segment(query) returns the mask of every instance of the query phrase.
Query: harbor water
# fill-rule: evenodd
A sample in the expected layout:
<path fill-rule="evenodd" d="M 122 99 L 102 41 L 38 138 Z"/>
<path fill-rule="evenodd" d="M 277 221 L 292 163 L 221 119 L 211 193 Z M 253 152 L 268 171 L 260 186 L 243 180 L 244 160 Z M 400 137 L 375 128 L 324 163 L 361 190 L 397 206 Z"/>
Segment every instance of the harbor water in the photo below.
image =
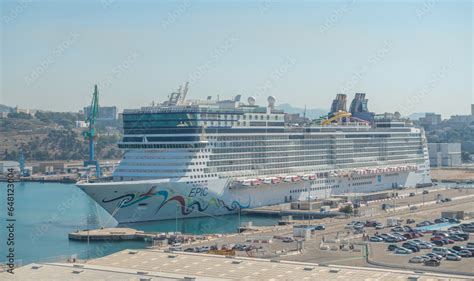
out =
<path fill-rule="evenodd" d="M 115 242 L 94 242 L 88 243 L 68 240 L 68 233 L 78 230 L 117 226 L 117 222 L 104 210 L 79 189 L 72 184 L 44 183 L 26 182 L 28 183 L 15 183 L 15 258 L 22 263 L 64 261 L 73 254 L 82 259 L 99 257 L 128 248 L 143 248 L 149 245 L 144 242 L 135 241 Z M 272 225 L 277 223 L 278 218 L 242 215 L 223 216 L 183 219 L 131 224 L 125 226 L 149 232 L 164 232 L 177 231 L 188 234 L 223 233 L 237 232 L 239 222 L 243 224 L 250 221 L 255 225 Z M 6 241 L 6 210 L 4 207 L 0 214 L 2 226 L 1 235 L 1 241 Z M 1 183 L 0 198 L 4 203 L 6 199 L 6 183 Z M 0 253 L 6 253 L 6 243 L 1 242 Z M 5 261 L 5 255 L 0 255 L 0 263 Z"/>

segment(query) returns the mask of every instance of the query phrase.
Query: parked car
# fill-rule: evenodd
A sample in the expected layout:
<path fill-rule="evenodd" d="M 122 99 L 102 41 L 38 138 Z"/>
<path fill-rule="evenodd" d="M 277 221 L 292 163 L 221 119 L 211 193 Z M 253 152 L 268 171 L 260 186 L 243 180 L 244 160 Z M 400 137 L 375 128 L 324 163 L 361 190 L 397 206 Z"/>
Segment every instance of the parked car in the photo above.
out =
<path fill-rule="evenodd" d="M 446 238 L 439 236 L 434 236 L 430 238 L 430 241 L 440 241 Z"/>
<path fill-rule="evenodd" d="M 463 258 L 465 258 L 472 257 L 473 255 L 473 253 L 471 251 L 467 250 L 460 250 L 462 251 L 457 251 L 457 253 L 456 254 Z"/>
<path fill-rule="evenodd" d="M 410 254 L 414 252 L 410 250 L 402 247 L 401 247 L 395 250 L 396 255 L 397 254 Z"/>
<path fill-rule="evenodd" d="M 431 266 L 435 267 L 440 266 L 441 262 L 439 260 L 435 259 L 429 259 L 431 260 L 426 260 L 424 263 L 425 266 Z"/>
<path fill-rule="evenodd" d="M 462 231 L 462 227 L 460 226 L 451 226 L 453 227 L 449 227 L 448 230 L 449 231 Z"/>
<path fill-rule="evenodd" d="M 435 231 L 437 232 L 433 232 L 434 237 L 435 236 L 438 236 L 446 238 L 449 238 L 450 237 L 449 233 L 442 231 Z"/>
<path fill-rule="evenodd" d="M 387 249 L 389 250 L 387 251 L 395 251 L 397 249 L 401 247 L 395 244 L 390 244 Z"/>
<path fill-rule="evenodd" d="M 402 247 L 410 250 L 413 252 L 419 252 L 420 250 L 421 249 L 417 246 L 413 244 L 408 243 L 404 243 L 403 242 Z"/>
<path fill-rule="evenodd" d="M 376 236 L 371 236 L 373 237 L 370 237 L 369 241 L 372 242 L 380 242 L 384 241 L 384 239 L 380 237 Z"/>
<path fill-rule="evenodd" d="M 451 235 L 450 238 L 451 240 L 458 241 L 464 241 L 464 238 L 461 237 L 457 235 Z"/>
<path fill-rule="evenodd" d="M 434 245 L 428 242 L 424 242 L 419 244 L 420 249 L 432 249 L 432 248 Z"/>
<path fill-rule="evenodd" d="M 168 249 L 171 251 L 182 251 L 183 250 L 181 246 L 172 246 Z"/>
<path fill-rule="evenodd" d="M 439 246 L 444 246 L 445 244 L 443 241 L 439 240 L 434 240 L 436 241 L 432 241 L 430 242 L 436 246 L 441 247 Z"/>
<path fill-rule="evenodd" d="M 383 239 L 385 239 L 389 237 L 393 237 L 391 234 L 383 233 L 376 236 L 379 237 Z"/>
<path fill-rule="evenodd" d="M 462 258 L 460 256 L 453 253 L 447 253 L 445 258 L 447 259 L 445 260 L 458 261 L 462 260 Z"/>
<path fill-rule="evenodd" d="M 346 224 L 344 228 L 347 229 L 352 229 L 353 228 L 355 223 L 353 222 Z"/>
<path fill-rule="evenodd" d="M 424 241 L 419 239 L 415 239 L 410 241 L 412 243 L 418 244 L 417 245 L 426 242 Z"/>
<path fill-rule="evenodd" d="M 315 225 L 314 230 L 325 230 L 326 228 L 327 227 L 323 224 L 321 224 L 316 226 Z"/>
<path fill-rule="evenodd" d="M 428 221 L 425 221 L 421 222 L 415 225 L 418 227 L 422 227 L 431 225 L 432 223 Z"/>
<path fill-rule="evenodd" d="M 378 223 L 375 225 L 375 229 L 382 229 L 386 226 L 382 223 Z"/>
<path fill-rule="evenodd" d="M 423 263 L 425 260 L 426 259 L 420 256 L 416 256 L 414 257 L 413 257 L 409 259 L 409 263 Z"/>
<path fill-rule="evenodd" d="M 406 222 L 407 224 L 411 224 L 415 223 L 415 220 L 413 219 L 407 219 Z"/>
<path fill-rule="evenodd" d="M 204 246 L 200 247 L 196 247 L 195 250 L 196 252 L 201 253 L 205 253 L 209 251 L 210 249 L 211 248 L 207 246 Z"/>
<path fill-rule="evenodd" d="M 397 233 L 393 233 L 392 236 L 394 237 L 399 241 L 405 241 L 408 239 L 406 238 L 401 234 Z"/>
<path fill-rule="evenodd" d="M 377 221 L 366 221 L 365 226 L 366 227 L 375 227 L 377 225 Z"/>
<path fill-rule="evenodd" d="M 443 258 L 442 256 L 434 253 L 428 253 L 425 255 L 432 259 L 442 260 Z"/>
<path fill-rule="evenodd" d="M 294 242 L 295 241 L 294 238 L 290 237 L 284 237 L 282 241 L 286 243 Z"/>
<path fill-rule="evenodd" d="M 456 245 L 452 247 L 453 250 L 458 251 L 466 250 L 467 248 L 463 246 L 457 245 Z"/>
<path fill-rule="evenodd" d="M 434 222 L 436 224 L 449 222 L 449 219 L 443 218 L 437 218 L 439 219 L 435 219 Z"/>
<path fill-rule="evenodd" d="M 459 219 L 453 218 L 449 218 L 448 222 L 450 223 L 454 223 L 452 224 L 456 223 L 460 223 L 461 221 Z"/>
<path fill-rule="evenodd" d="M 463 238 L 464 241 L 469 240 L 469 235 L 470 234 L 459 231 L 454 231 L 456 232 L 451 232 L 450 236 L 451 235 L 453 235 Z"/>
<path fill-rule="evenodd" d="M 393 232 L 402 232 L 406 230 L 404 228 L 400 226 L 395 226 L 397 227 L 394 227 L 390 230 Z"/>
<path fill-rule="evenodd" d="M 443 247 L 435 247 L 432 249 L 432 253 L 445 257 L 448 252 L 448 249 Z"/>

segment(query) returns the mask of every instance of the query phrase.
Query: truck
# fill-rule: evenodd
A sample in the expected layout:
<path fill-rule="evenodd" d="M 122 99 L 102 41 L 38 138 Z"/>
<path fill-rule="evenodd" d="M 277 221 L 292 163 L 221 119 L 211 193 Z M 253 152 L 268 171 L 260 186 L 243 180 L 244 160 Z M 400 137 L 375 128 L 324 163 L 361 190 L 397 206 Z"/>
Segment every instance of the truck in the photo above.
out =
<path fill-rule="evenodd" d="M 387 218 L 387 225 L 388 227 L 392 227 L 400 225 L 399 220 L 398 218 Z"/>

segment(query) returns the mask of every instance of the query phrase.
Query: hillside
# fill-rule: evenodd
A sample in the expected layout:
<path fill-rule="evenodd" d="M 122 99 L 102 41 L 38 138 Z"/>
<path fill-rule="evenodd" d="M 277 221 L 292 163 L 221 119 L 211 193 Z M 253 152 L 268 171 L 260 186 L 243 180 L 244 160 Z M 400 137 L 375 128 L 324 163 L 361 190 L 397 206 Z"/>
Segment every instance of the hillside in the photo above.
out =
<path fill-rule="evenodd" d="M 8 106 L 1 104 L 0 105 L 0 112 L 10 112 L 12 108 Z"/>
<path fill-rule="evenodd" d="M 8 118 L 0 119 L 0 160 L 18 160 L 18 153 L 22 148 L 26 161 L 61 160 L 80 160 L 85 159 L 88 155 L 88 144 L 82 135 L 84 129 L 78 129 L 74 128 L 75 120 L 82 118 L 79 114 L 71 113 L 43 112 L 38 112 L 34 117 L 26 114 L 10 114 Z M 116 144 L 121 137 L 119 130 L 112 130 L 103 126 L 98 126 L 99 135 L 97 139 L 96 153 L 99 159 L 121 159 L 121 153 Z"/>

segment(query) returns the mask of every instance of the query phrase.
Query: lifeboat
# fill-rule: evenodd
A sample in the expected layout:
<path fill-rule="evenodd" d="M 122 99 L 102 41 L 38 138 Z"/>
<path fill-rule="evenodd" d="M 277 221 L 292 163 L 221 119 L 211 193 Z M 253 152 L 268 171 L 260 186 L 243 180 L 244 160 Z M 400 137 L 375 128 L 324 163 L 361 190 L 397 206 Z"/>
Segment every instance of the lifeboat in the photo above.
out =
<path fill-rule="evenodd" d="M 271 180 L 272 185 L 273 184 L 279 184 L 281 181 L 281 179 L 277 177 L 273 178 Z"/>
<path fill-rule="evenodd" d="M 297 176 L 288 176 L 284 178 L 284 181 L 287 182 L 296 182 L 300 180 L 301 179 Z"/>
<path fill-rule="evenodd" d="M 257 186 L 261 184 L 263 182 L 259 179 L 252 179 L 250 180 L 251 182 L 251 186 Z"/>
<path fill-rule="evenodd" d="M 243 180 L 245 181 L 241 181 L 240 184 L 244 186 L 251 186 L 252 185 L 252 181 L 250 180 Z"/>
<path fill-rule="evenodd" d="M 309 174 L 305 175 L 301 178 L 306 181 L 309 180 L 314 180 L 316 179 L 316 175 L 312 174 Z"/>
<path fill-rule="evenodd" d="M 277 177 L 267 177 L 269 178 L 264 178 L 262 182 L 264 184 L 277 184 L 281 182 L 281 180 Z"/>

